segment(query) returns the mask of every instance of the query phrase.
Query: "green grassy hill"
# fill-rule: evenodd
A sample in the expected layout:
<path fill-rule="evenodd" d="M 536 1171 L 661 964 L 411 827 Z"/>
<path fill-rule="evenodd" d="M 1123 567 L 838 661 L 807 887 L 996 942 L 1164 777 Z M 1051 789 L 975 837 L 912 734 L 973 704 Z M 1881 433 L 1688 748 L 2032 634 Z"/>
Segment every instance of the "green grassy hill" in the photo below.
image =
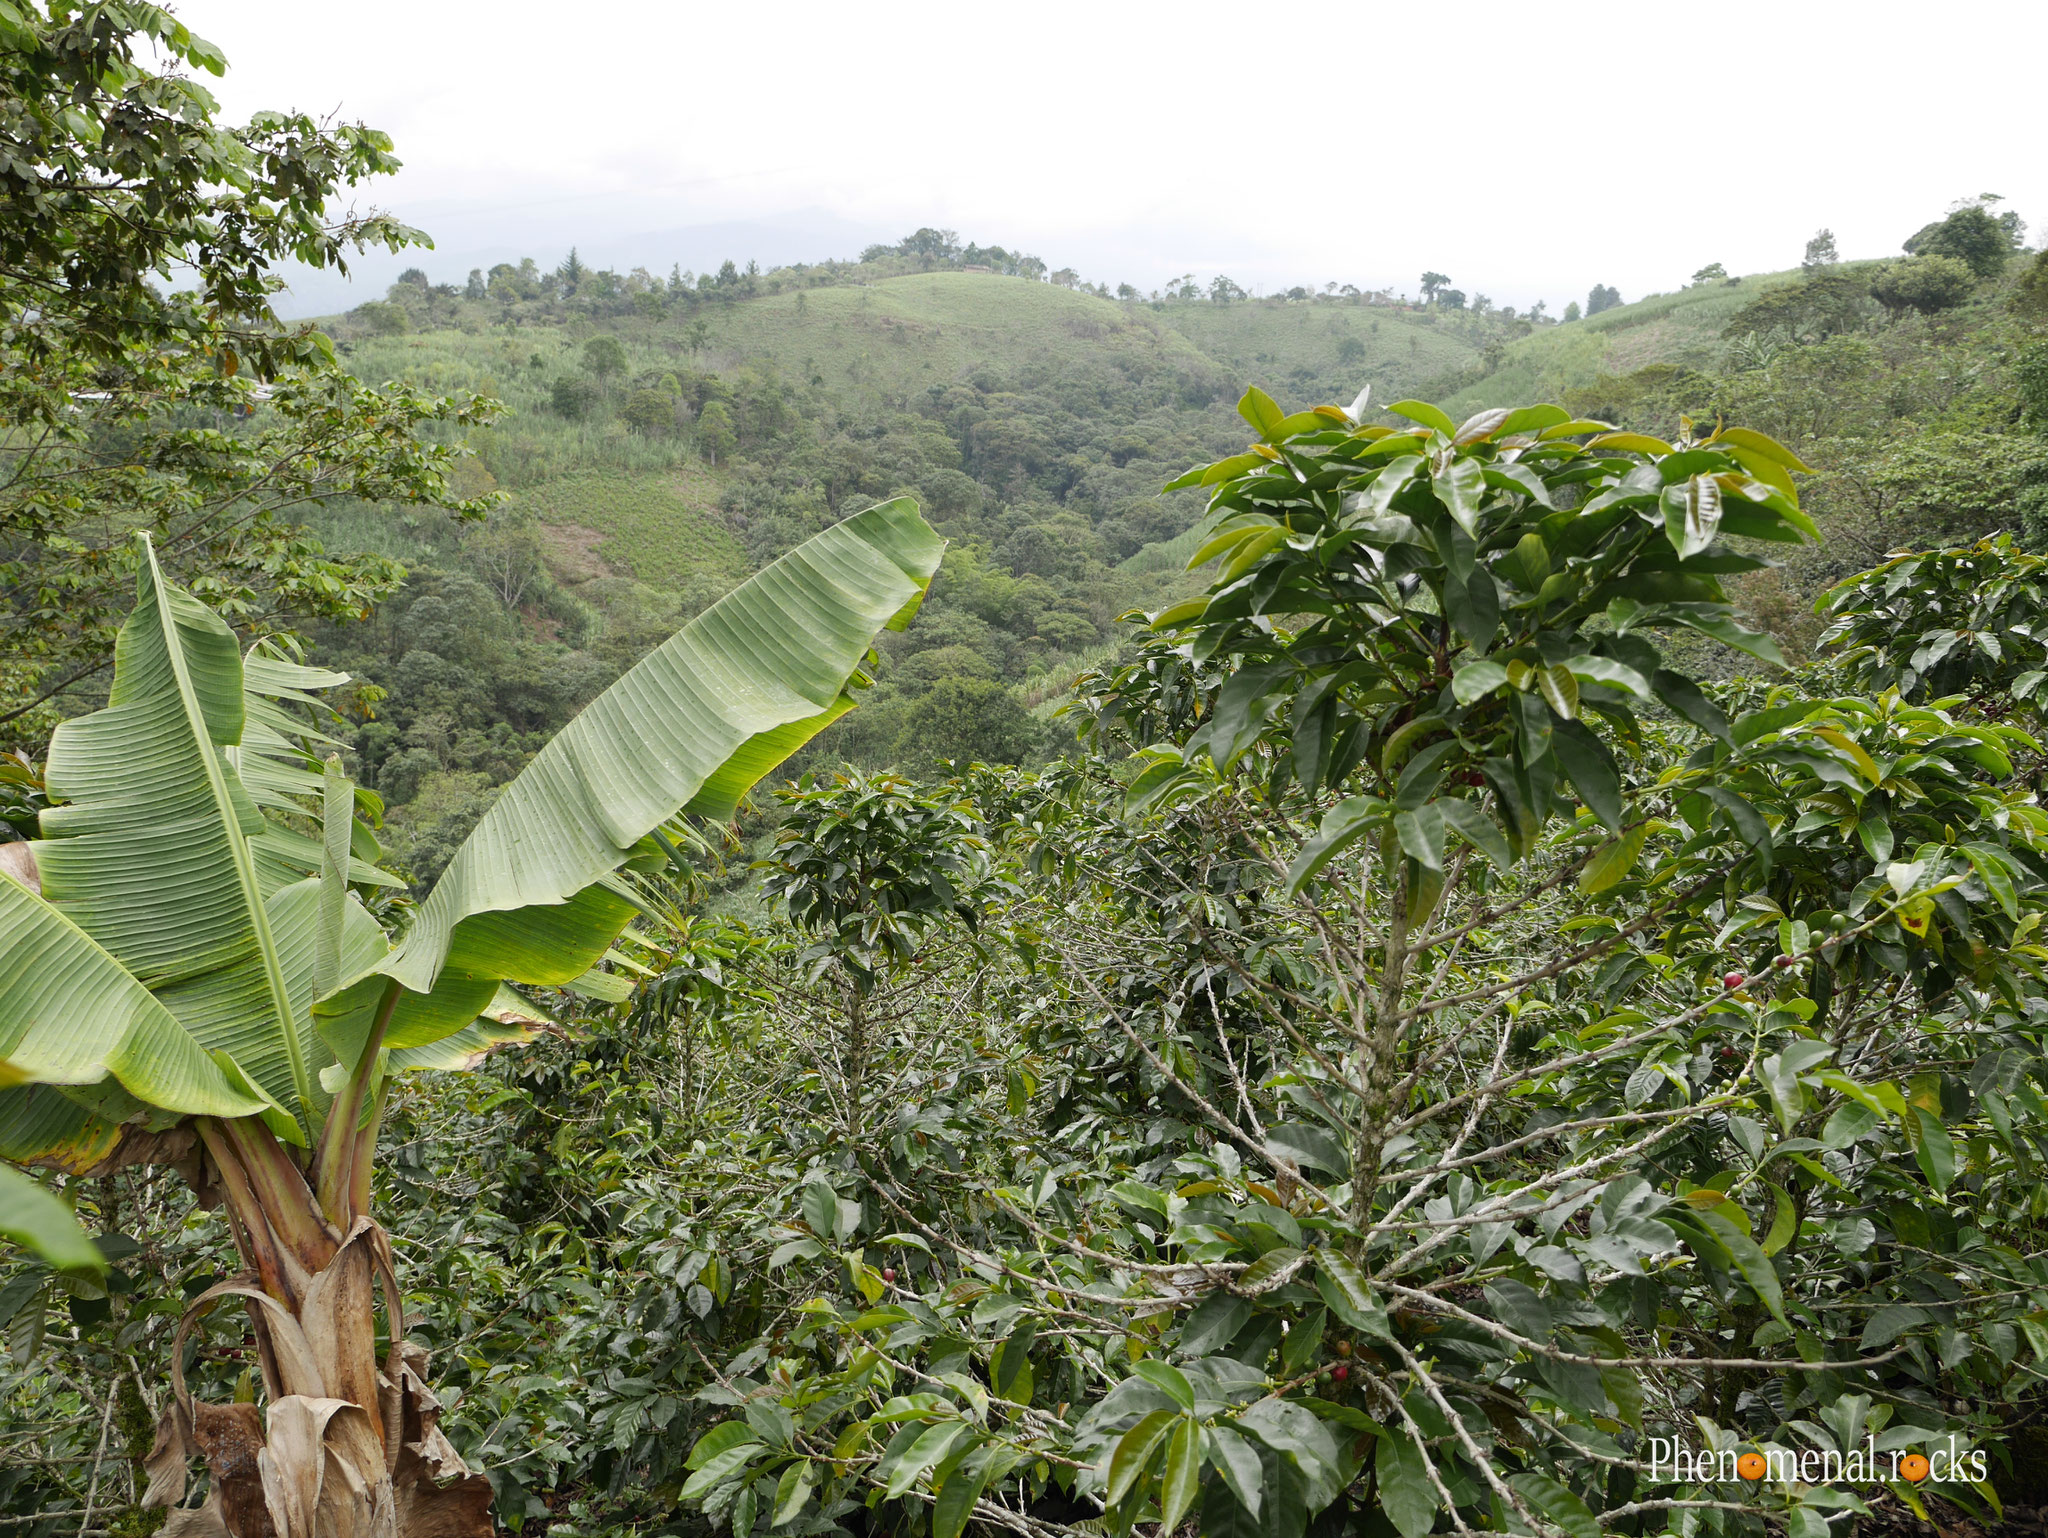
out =
<path fill-rule="evenodd" d="M 1454 417 L 1492 407 L 1561 400 L 1567 392 L 1589 386 L 1600 375 L 1621 375 L 1658 363 L 1704 368 L 1716 366 L 1724 347 L 1720 333 L 1734 314 L 1774 282 L 1797 276 L 1795 272 L 1749 275 L 1731 281 L 1702 284 L 1670 294 L 1656 295 L 1568 324 L 1545 327 L 1506 346 L 1497 367 L 1483 379 L 1460 390 L 1442 402 Z"/>
<path fill-rule="evenodd" d="M 771 554 L 764 541 L 738 541 L 733 501 L 752 503 L 750 454 L 709 464 L 684 423 L 673 433 L 627 428 L 619 409 L 634 389 L 655 388 L 683 398 L 702 377 L 764 381 L 792 409 L 871 443 L 907 412 L 956 440 L 961 468 L 981 483 L 985 503 L 1073 502 L 1078 481 L 1090 519 L 1118 556 L 1171 536 L 1192 517 L 1193 497 L 1175 517 L 1142 506 L 1189 461 L 1235 448 L 1242 430 L 1231 406 L 1250 383 L 1293 405 L 1348 401 L 1367 382 L 1386 401 L 1477 367 L 1480 351 L 1421 316 L 1358 306 L 1267 301 L 1121 303 L 1042 282 L 991 274 L 931 272 L 836 286 L 785 289 L 684 312 L 590 316 L 559 306 L 461 306 L 416 330 L 380 335 L 358 315 L 329 321 L 354 369 L 365 377 L 492 394 L 508 407 L 503 421 L 475 438 L 489 480 L 519 508 L 573 532 L 547 541 L 557 576 L 577 582 L 593 551 L 613 573 L 663 585 L 733 574 L 736 550 Z M 561 380 L 582 381 L 582 344 L 600 334 L 621 343 L 625 366 L 585 414 L 565 414 L 552 396 Z M 963 421 L 957 393 L 970 393 L 969 417 L 986 407 L 1034 441 L 1008 455 L 979 453 L 999 431 Z M 1124 565 L 1130 575 L 1162 569 L 1159 558 Z M 870 479 L 854 496 L 903 488 Z"/>
<path fill-rule="evenodd" d="M 1429 379 L 1454 375 L 1478 365 L 1481 354 L 1474 346 L 1400 310 L 1333 304 L 1268 300 L 1220 305 L 1197 303 L 1173 305 L 1165 319 L 1228 374 L 1237 390 L 1253 384 L 1292 404 L 1348 403 L 1365 383 L 1373 383 L 1375 399 L 1397 400 Z"/>
<path fill-rule="evenodd" d="M 759 298 L 733 307 L 710 325 L 710 350 L 733 361 L 763 363 L 816 382 L 842 399 L 868 394 L 896 400 L 984 372 L 1006 379 L 1078 367 L 1089 374 L 1106 367 L 1139 375 L 1165 370 L 1205 379 L 1215 366 L 1174 330 L 1149 324 L 1113 302 L 1039 282 L 999 275 L 937 272 L 892 278 L 864 286 L 802 290 Z"/>

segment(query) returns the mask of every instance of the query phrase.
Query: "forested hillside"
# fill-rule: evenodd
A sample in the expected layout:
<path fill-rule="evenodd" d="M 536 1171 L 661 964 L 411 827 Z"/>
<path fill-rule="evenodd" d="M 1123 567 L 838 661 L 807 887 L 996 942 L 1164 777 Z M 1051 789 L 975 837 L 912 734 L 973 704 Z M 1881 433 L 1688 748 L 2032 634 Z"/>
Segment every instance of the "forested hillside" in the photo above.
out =
<path fill-rule="evenodd" d="M 810 750 L 816 759 L 927 768 L 942 760 L 1027 761 L 1072 738 L 1050 715 L 1078 671 L 1117 645 L 1120 614 L 1180 595 L 1199 496 L 1159 492 L 1186 464 L 1225 452 L 1242 428 L 1231 405 L 1247 379 L 1299 401 L 1350 400 L 1368 381 L 1383 400 L 1431 388 L 1480 368 L 1482 352 L 1530 328 L 1512 316 L 1363 302 L 1363 296 L 1257 300 L 1242 295 L 1131 301 L 984 267 L 984 249 L 931 240 L 929 230 L 856 263 L 758 273 L 733 265 L 703 280 L 509 264 L 458 287 L 420 273 L 329 326 L 344 364 L 365 380 L 495 397 L 507 408 L 491 427 L 466 436 L 476 455 L 458 489 L 504 500 L 480 525 L 342 502 L 311 515 L 324 540 L 405 561 L 414 576 L 368 623 L 321 631 L 319 655 L 380 690 L 353 736 L 364 778 L 387 800 L 396 859 L 427 881 L 531 747 L 646 647 L 744 575 L 856 507 L 908 492 L 952 543 L 938 588 L 915 635 L 893 638 L 864 709 Z"/>

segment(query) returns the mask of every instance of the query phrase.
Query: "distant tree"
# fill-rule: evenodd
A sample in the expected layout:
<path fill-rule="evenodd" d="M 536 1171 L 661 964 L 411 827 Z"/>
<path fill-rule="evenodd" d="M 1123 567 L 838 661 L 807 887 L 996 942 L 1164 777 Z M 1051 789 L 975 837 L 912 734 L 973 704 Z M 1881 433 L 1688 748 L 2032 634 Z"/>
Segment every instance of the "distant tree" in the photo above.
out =
<path fill-rule="evenodd" d="M 1547 301 L 1539 299 L 1530 306 L 1528 313 L 1528 319 L 1533 322 L 1541 322 L 1547 318 Z"/>
<path fill-rule="evenodd" d="M 1248 297 L 1246 291 L 1225 275 L 1220 274 L 1209 284 L 1209 298 L 1213 303 L 1222 304 L 1243 300 Z"/>
<path fill-rule="evenodd" d="M 742 278 L 735 262 L 728 258 L 721 264 L 715 279 L 716 286 L 721 289 L 733 289 L 741 284 Z"/>
<path fill-rule="evenodd" d="M 714 400 L 706 403 L 698 415 L 697 428 L 697 443 L 700 451 L 709 463 L 715 466 L 721 456 L 729 455 L 736 443 L 736 434 L 731 409 L 724 401 Z"/>
<path fill-rule="evenodd" d="M 1463 290 L 1453 288 L 1440 291 L 1437 302 L 1445 308 L 1462 311 L 1466 306 L 1466 296 Z"/>
<path fill-rule="evenodd" d="M 1573 323 L 1581 319 L 1582 311 L 1578 302 L 1574 300 L 1568 303 L 1563 313 L 1562 318 L 1563 323 Z"/>
<path fill-rule="evenodd" d="M 1451 281 L 1448 276 L 1436 271 L 1424 271 L 1420 281 L 1424 303 L 1434 303 L 1440 291 L 1448 287 Z"/>
<path fill-rule="evenodd" d="M 1050 281 L 1054 284 L 1071 290 L 1079 286 L 1081 280 L 1078 273 L 1070 268 L 1063 268 L 1051 274 Z"/>
<path fill-rule="evenodd" d="M 564 376 L 553 381 L 550 391 L 550 405 L 558 415 L 577 421 L 588 415 L 600 398 L 600 390 L 591 381 L 573 376 Z"/>
<path fill-rule="evenodd" d="M 645 436 L 661 436 L 676 427 L 675 399 L 655 389 L 638 389 L 629 394 L 619 412 L 620 419 L 632 430 Z"/>
<path fill-rule="evenodd" d="M 430 288 L 430 280 L 422 268 L 412 267 L 402 271 L 398 279 L 398 283 L 411 286 L 423 292 Z"/>
<path fill-rule="evenodd" d="M 626 361 L 623 346 L 613 337 L 599 335 L 587 339 L 583 347 L 583 366 L 602 386 L 613 376 L 623 371 Z"/>
<path fill-rule="evenodd" d="M 1733 341 L 1752 336 L 1809 343 L 1861 328 L 1870 313 L 1868 279 L 1836 265 L 1806 269 L 1800 277 L 1769 285 L 1734 314 L 1723 328 L 1722 336 Z"/>
<path fill-rule="evenodd" d="M 1140 296 L 1139 291 L 1126 282 L 1118 285 L 1116 292 L 1116 297 L 1121 300 L 1137 300 Z"/>
<path fill-rule="evenodd" d="M 1833 265 L 1840 261 L 1835 238 L 1831 230 L 1822 227 L 1807 243 L 1801 266 L 1810 269 Z"/>
<path fill-rule="evenodd" d="M 2025 420 L 2036 432 L 2048 432 L 2048 340 L 2033 342 L 2022 348 L 2014 360 L 2013 372 Z"/>
<path fill-rule="evenodd" d="M 2048 323 L 2048 249 L 2037 255 L 2018 281 L 2011 303 L 2015 313 L 2037 324 Z"/>
<path fill-rule="evenodd" d="M 402 335 L 412 330 L 411 315 L 404 305 L 388 301 L 370 301 L 356 307 L 350 314 L 368 325 L 373 332 L 379 335 Z"/>
<path fill-rule="evenodd" d="M 1976 288 L 1976 276 L 1966 262 L 1946 254 L 1923 254 L 1890 264 L 1873 280 L 1870 293 L 1896 317 L 1909 309 L 1930 315 L 1962 304 Z"/>
<path fill-rule="evenodd" d="M 933 766 L 942 761 L 1021 764 L 1038 746 L 1041 728 L 1007 686 L 995 680 L 957 675 L 942 678 L 910 708 L 897 749 L 899 759 L 922 766 Z"/>
<path fill-rule="evenodd" d="M 1726 280 L 1728 275 L 1724 265 L 1718 261 L 1709 264 L 1698 270 L 1691 277 L 1691 283 L 1696 285 Z"/>
<path fill-rule="evenodd" d="M 1336 351 L 1337 360 L 1342 365 L 1349 366 L 1362 362 L 1366 356 L 1366 349 L 1362 341 L 1354 335 L 1347 335 L 1339 341 Z"/>
<path fill-rule="evenodd" d="M 577 248 L 573 247 L 555 272 L 565 295 L 575 293 L 587 275 L 587 268 L 581 263 Z"/>
<path fill-rule="evenodd" d="M 1029 255 L 1021 255 L 1016 258 L 1015 265 L 1016 275 L 1035 281 L 1044 280 L 1048 269 L 1047 265 L 1041 258 Z"/>
<path fill-rule="evenodd" d="M 1494 306 L 1491 298 L 1482 293 L 1474 296 L 1470 303 L 1470 308 L 1476 313 L 1483 315 L 1491 312 Z"/>
<path fill-rule="evenodd" d="M 530 257 L 516 267 L 508 263 L 500 263 L 493 266 L 487 276 L 487 291 L 489 296 L 508 306 L 517 301 L 535 299 L 541 292 L 541 276 Z"/>
<path fill-rule="evenodd" d="M 1590 291 L 1584 313 L 1589 318 L 1621 304 L 1621 298 L 1616 288 L 1596 284 Z"/>
<path fill-rule="evenodd" d="M 694 351 L 701 351 L 707 344 L 710 337 L 710 327 L 706 320 L 699 318 L 693 321 L 685 333 L 685 343 Z"/>
<path fill-rule="evenodd" d="M 917 260 L 927 269 L 936 264 L 953 262 L 958 259 L 960 252 L 959 237 L 955 231 L 924 227 L 903 239 L 897 248 L 897 253 Z"/>
<path fill-rule="evenodd" d="M 487 285 L 482 269 L 474 268 L 470 270 L 464 291 L 464 298 L 474 301 L 484 299 L 487 294 Z"/>
<path fill-rule="evenodd" d="M 1964 263 L 1978 279 L 1994 278 L 2002 272 L 2013 250 L 2012 230 L 1979 202 L 1971 202 L 1953 210 L 1942 220 L 1922 228 L 1903 244 L 1911 255 L 1950 258 Z"/>

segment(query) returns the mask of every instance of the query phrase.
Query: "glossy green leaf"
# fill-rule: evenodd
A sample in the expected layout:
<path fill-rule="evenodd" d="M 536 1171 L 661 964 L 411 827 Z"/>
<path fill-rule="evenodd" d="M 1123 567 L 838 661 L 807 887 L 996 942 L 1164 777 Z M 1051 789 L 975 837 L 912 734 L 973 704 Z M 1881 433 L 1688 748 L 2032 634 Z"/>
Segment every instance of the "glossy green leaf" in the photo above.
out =
<path fill-rule="evenodd" d="M 1555 725 L 1551 740 L 1552 750 L 1584 804 L 1609 832 L 1619 834 L 1623 807 L 1619 772 L 1605 744 L 1583 723 L 1572 719 Z"/>
<path fill-rule="evenodd" d="M 1160 1492 L 1161 1532 L 1172 1533 L 1193 1504 L 1199 1488 L 1204 1438 L 1203 1426 L 1191 1419 L 1183 1418 L 1173 1431 L 1161 1475 Z"/>
<path fill-rule="evenodd" d="M 1721 488 L 1709 475 L 1695 475 L 1684 482 L 1666 489 L 1662 498 L 1669 542 L 1682 560 L 1705 551 L 1713 542 L 1722 523 Z"/>
<path fill-rule="evenodd" d="M 1647 823 L 1640 823 L 1624 833 L 1607 841 L 1596 850 L 1579 877 L 1580 889 L 1592 896 L 1605 891 L 1625 880 L 1635 866 L 1649 832 Z"/>
<path fill-rule="evenodd" d="M 765 1444 L 755 1440 L 744 1440 L 723 1448 L 703 1462 L 685 1483 L 680 1493 L 683 1500 L 698 1499 L 746 1468 L 769 1451 Z"/>
<path fill-rule="evenodd" d="M 786 1468 L 779 1479 L 769 1525 L 779 1527 L 793 1520 L 808 1503 L 815 1480 L 814 1464 L 808 1459 L 801 1459 Z"/>
<path fill-rule="evenodd" d="M 1672 445 L 1649 435 L 1625 431 L 1604 433 L 1592 439 L 1586 447 L 1596 450 L 1602 449 L 1619 450 L 1661 457 L 1675 453 Z"/>
<path fill-rule="evenodd" d="M 1422 1453 L 1405 1428 L 1386 1431 L 1378 1438 L 1375 1465 L 1382 1509 L 1402 1538 L 1424 1538 L 1433 1529 L 1438 1509 L 1438 1497 L 1428 1477 Z"/>
<path fill-rule="evenodd" d="M 1156 1358 L 1147 1357 L 1133 1364 L 1133 1372 L 1163 1392 L 1185 1411 L 1192 1411 L 1195 1403 L 1194 1392 L 1185 1375 L 1170 1364 Z"/>
<path fill-rule="evenodd" d="M 918 1479 L 942 1460 L 957 1439 L 972 1430 L 966 1421 L 948 1421 L 925 1428 L 892 1460 L 886 1459 L 876 1474 L 885 1480 L 884 1495 L 889 1498 L 904 1496 Z"/>
<path fill-rule="evenodd" d="M 1338 1139 L 1325 1129 L 1306 1122 L 1292 1121 L 1277 1123 L 1268 1128 L 1266 1142 L 1268 1152 L 1302 1167 L 1318 1169 L 1342 1179 L 1350 1175 L 1351 1161 Z"/>
<path fill-rule="evenodd" d="M 1503 874 L 1514 864 L 1512 851 L 1498 826 L 1474 802 L 1452 797 L 1433 803 L 1447 828 L 1482 854 Z"/>
<path fill-rule="evenodd" d="M 1429 403 L 1416 400 L 1403 400 L 1390 405 L 1385 409 L 1392 413 L 1404 417 L 1451 438 L 1457 430 L 1451 419 L 1439 408 Z"/>
<path fill-rule="evenodd" d="M 1700 1211 L 1699 1217 L 1729 1254 L 1736 1269 L 1755 1291 L 1774 1318 L 1786 1324 L 1781 1284 L 1770 1259 L 1754 1239 L 1731 1218 L 1712 1207 Z"/>
<path fill-rule="evenodd" d="M 1765 434 L 1745 427 L 1722 428 L 1709 442 L 1717 444 L 1724 442 L 1760 454 L 1793 471 L 1811 473 L 1810 469 L 1791 451 Z"/>
<path fill-rule="evenodd" d="M 1498 663 L 1486 659 L 1462 665 L 1453 676 L 1452 685 L 1454 697 L 1460 705 L 1469 705 L 1505 686 L 1508 680 L 1505 668 Z"/>
<path fill-rule="evenodd" d="M 1111 1454 L 1107 1474 L 1106 1497 L 1111 1506 L 1120 1503 L 1136 1482 L 1146 1471 L 1162 1442 L 1180 1419 L 1179 1412 L 1161 1409 L 1148 1413 L 1120 1437 Z"/>
<path fill-rule="evenodd" d="M 1268 442 L 1276 441 L 1286 416 L 1271 398 L 1256 386 L 1248 388 L 1238 404 L 1239 414 Z"/>
<path fill-rule="evenodd" d="M 1796 1235 L 1799 1224 L 1798 1215 L 1792 1199 L 1781 1187 L 1774 1184 L 1769 1186 L 1774 1198 L 1774 1214 L 1772 1224 L 1760 1247 L 1766 1256 L 1772 1256 L 1780 1252 Z"/>
<path fill-rule="evenodd" d="M 1917 1105 L 1912 1108 L 1918 1134 L 1915 1147 L 1916 1162 L 1937 1194 L 1945 1194 L 1954 1177 L 1956 1166 L 1956 1154 L 1954 1142 L 1940 1119 L 1925 1108 Z"/>
<path fill-rule="evenodd" d="M 1582 1499 L 1555 1480 L 1539 1472 L 1531 1471 L 1510 1477 L 1509 1483 L 1530 1507 L 1555 1524 L 1570 1538 L 1602 1538 L 1602 1528 Z"/>
<path fill-rule="evenodd" d="M 1255 1519 L 1260 1515 L 1262 1505 L 1263 1467 L 1257 1451 L 1244 1437 L 1225 1427 L 1210 1427 L 1207 1438 L 1207 1459 L 1220 1473 L 1224 1483 L 1241 1507 Z"/>
<path fill-rule="evenodd" d="M 1579 705 L 1579 690 L 1577 680 L 1570 670 L 1561 663 L 1545 667 L 1539 667 L 1535 673 L 1538 690 L 1544 700 L 1557 715 L 1568 721 L 1576 718 Z"/>
<path fill-rule="evenodd" d="M 1393 824 L 1397 838 L 1404 852 L 1428 870 L 1440 873 L 1443 869 L 1444 818 L 1434 803 L 1417 808 L 1397 810 L 1394 815 Z"/>
<path fill-rule="evenodd" d="M 1316 1251 L 1316 1283 L 1318 1291 L 1339 1319 L 1352 1329 L 1387 1339 L 1393 1338 L 1384 1308 L 1354 1264 L 1337 1249 L 1325 1247 Z"/>
<path fill-rule="evenodd" d="M 1478 460 L 1458 457 L 1432 477 L 1432 484 L 1439 498 L 1454 520 L 1467 535 L 1477 537 L 1481 502 L 1484 489 L 1483 467 Z"/>
<path fill-rule="evenodd" d="M 28 1250 L 52 1268 L 104 1271 L 107 1265 L 98 1248 L 80 1227 L 69 1208 L 57 1196 L 26 1175 L 0 1165 L 0 1237 Z"/>
<path fill-rule="evenodd" d="M 1315 836 L 1303 848 L 1290 865 L 1287 875 L 1289 895 L 1298 895 L 1330 861 L 1373 828 L 1385 822 L 1388 810 L 1384 801 L 1372 796 L 1355 796 L 1338 803 L 1326 813 Z"/>
<path fill-rule="evenodd" d="M 1693 681 L 1675 672 L 1660 668 L 1651 675 L 1651 688 L 1657 699 L 1677 715 L 1721 741 L 1729 741 L 1730 727 L 1726 714 L 1706 696 Z"/>
<path fill-rule="evenodd" d="M 933 1510 L 933 1538 L 960 1538 L 986 1485 L 991 1467 L 984 1457 L 971 1457 L 946 1473 L 938 1490 Z"/>

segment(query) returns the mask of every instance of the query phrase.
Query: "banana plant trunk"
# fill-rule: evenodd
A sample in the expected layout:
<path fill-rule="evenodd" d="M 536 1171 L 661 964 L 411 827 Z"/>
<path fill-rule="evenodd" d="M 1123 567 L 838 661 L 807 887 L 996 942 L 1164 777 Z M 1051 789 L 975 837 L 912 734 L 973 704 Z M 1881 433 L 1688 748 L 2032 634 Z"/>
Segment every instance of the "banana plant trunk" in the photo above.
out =
<path fill-rule="evenodd" d="M 366 1086 L 379 1042 L 374 1035 L 363 1064 L 336 1098 L 309 1172 L 260 1118 L 198 1118 L 200 1195 L 226 1210 L 243 1269 L 192 1300 L 173 1344 L 172 1400 L 159 1420 L 143 1505 L 176 1505 L 184 1496 L 189 1459 L 204 1457 L 212 1480 L 208 1501 L 198 1510 L 175 1510 L 161 1532 L 176 1538 L 489 1538 L 490 1482 L 469 1470 L 438 1427 L 438 1404 L 424 1382 L 426 1353 L 406 1341 L 402 1301 L 388 1236 L 369 1214 L 370 1170 L 382 1103 Z M 253 1404 L 208 1405 L 190 1395 L 182 1370 L 186 1338 L 206 1313 L 227 1300 L 239 1300 L 248 1313 L 269 1412 L 264 1418 Z M 380 1362 L 377 1351 L 377 1299 L 382 1293 L 389 1346 Z"/>

